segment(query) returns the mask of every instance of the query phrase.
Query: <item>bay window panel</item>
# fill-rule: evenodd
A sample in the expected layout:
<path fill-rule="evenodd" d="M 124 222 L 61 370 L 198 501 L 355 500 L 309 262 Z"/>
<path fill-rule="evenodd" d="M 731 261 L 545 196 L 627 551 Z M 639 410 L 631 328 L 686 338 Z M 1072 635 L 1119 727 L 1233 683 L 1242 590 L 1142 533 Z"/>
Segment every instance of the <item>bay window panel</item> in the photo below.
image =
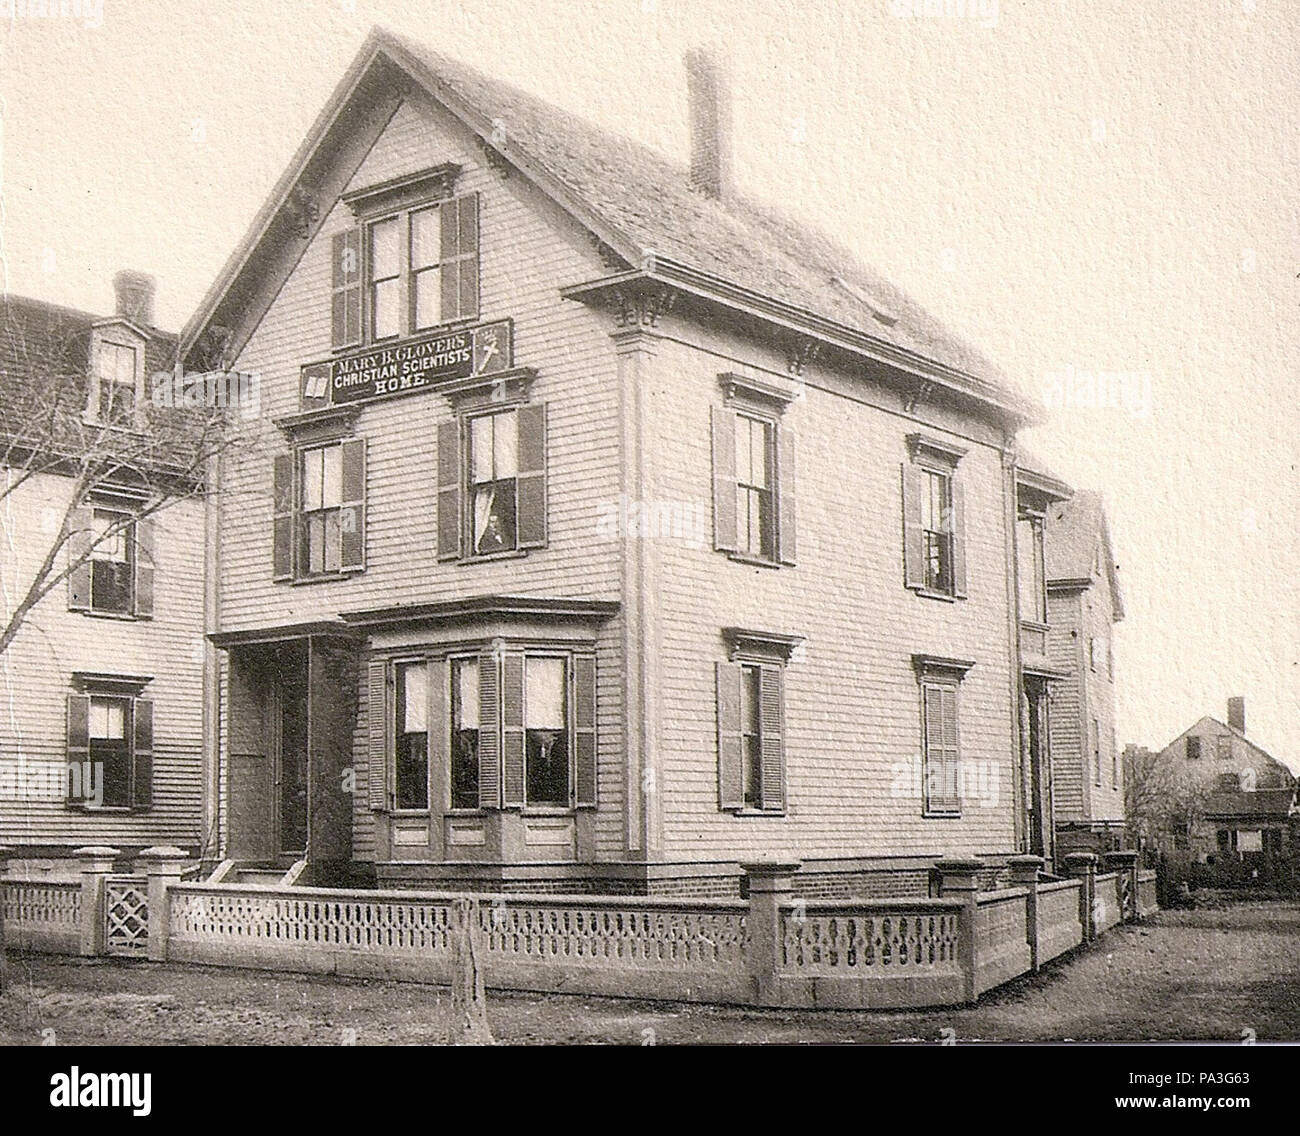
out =
<path fill-rule="evenodd" d="M 478 660 L 460 659 L 451 662 L 451 808 L 456 809 L 474 809 L 480 806 L 479 783 L 479 725 L 480 701 Z"/>
<path fill-rule="evenodd" d="M 569 774 L 569 742 L 567 692 L 567 668 L 564 658 L 528 657 L 525 661 L 525 722 L 527 803 L 566 806 L 570 803 Z"/>
<path fill-rule="evenodd" d="M 399 809 L 422 809 L 428 807 L 428 728 L 427 711 L 428 701 L 427 668 L 424 663 L 409 663 L 398 666 L 396 677 L 396 713 L 395 776 L 396 804 Z"/>

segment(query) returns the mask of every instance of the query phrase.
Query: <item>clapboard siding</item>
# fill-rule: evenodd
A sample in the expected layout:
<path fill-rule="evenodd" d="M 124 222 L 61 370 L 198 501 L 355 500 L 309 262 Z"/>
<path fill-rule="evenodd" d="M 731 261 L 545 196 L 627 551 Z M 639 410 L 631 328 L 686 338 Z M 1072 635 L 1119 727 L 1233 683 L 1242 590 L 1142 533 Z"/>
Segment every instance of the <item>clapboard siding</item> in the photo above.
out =
<path fill-rule="evenodd" d="M 1112 650 L 1113 646 L 1113 611 L 1109 585 L 1105 573 L 1100 571 L 1094 575 L 1092 584 L 1082 595 L 1081 673 L 1086 687 L 1086 702 L 1089 719 L 1095 718 L 1098 723 L 1102 778 L 1099 786 L 1089 766 L 1088 818 L 1094 821 L 1120 821 L 1124 820 L 1123 773 L 1116 739 Z M 1089 664 L 1089 643 L 1094 640 L 1104 646 L 1097 667 L 1094 671 Z M 1090 750 L 1086 762 L 1091 763 Z"/>
<path fill-rule="evenodd" d="M 360 412 L 356 433 L 367 438 L 366 572 L 349 580 L 294 586 L 271 581 L 271 458 L 285 444 L 269 420 L 298 411 L 299 365 L 329 355 L 330 240 L 353 222 L 347 207 L 337 203 L 243 350 L 237 368 L 262 376 L 261 447 L 225 464 L 221 520 L 221 618 L 223 631 L 334 617 L 339 611 L 484 594 L 618 599 L 622 590 L 618 531 L 607 521 L 618 502 L 618 401 L 612 327 L 604 317 L 559 298 L 560 285 L 597 275 L 602 269 L 585 235 L 521 178 L 504 179 L 484 166 L 480 151 L 467 134 L 435 109 L 403 104 L 351 181 L 353 190 L 448 161 L 463 166 L 456 192 L 480 192 L 481 320 L 514 319 L 515 364 L 538 369 L 531 398 L 547 403 L 548 545 L 523 558 L 469 565 L 438 563 L 436 556 L 436 433 L 452 411 L 443 395 L 423 394 L 367 405 Z M 599 806 L 596 843 L 601 854 L 619 858 L 625 848 L 622 787 L 621 666 L 616 622 L 603 630 L 598 646 Z M 375 859 L 375 818 L 368 805 L 367 702 L 363 667 L 358 694 L 358 720 L 354 738 L 355 796 L 353 854 L 361 862 Z"/>
<path fill-rule="evenodd" d="M 1068 678 L 1053 685 L 1049 710 L 1050 757 L 1052 766 L 1054 815 L 1056 823 L 1080 821 L 1085 818 L 1085 787 L 1084 748 L 1086 744 L 1086 732 L 1082 730 L 1083 708 L 1080 666 L 1081 648 L 1079 641 L 1080 601 L 1078 592 L 1050 592 L 1048 599 L 1049 639 L 1050 664 L 1053 668 L 1067 674 Z"/>
<path fill-rule="evenodd" d="M 153 620 L 109 619 L 67 610 L 67 585 L 57 587 L 35 607 L 14 642 L 0 659 L 0 683 L 5 704 L 0 723 L 0 844 L 73 846 L 90 843 L 135 847 L 164 842 L 195 848 L 201 840 L 203 600 L 203 504 L 191 498 L 175 502 L 156 514 L 155 604 Z M 153 806 L 145 812 L 91 813 L 66 809 L 63 802 L 66 701 L 73 671 L 152 675 L 145 694 L 154 701 Z M 0 603 L 7 614 L 27 589 L 72 490 L 70 479 L 41 474 L 9 494 L 0 507 L 5 539 L 0 544 Z M 9 792 L 16 779 L 34 770 L 49 775 L 48 788 L 36 798 L 15 802 Z"/>
<path fill-rule="evenodd" d="M 658 618 L 660 622 L 662 715 L 660 729 L 664 850 L 669 858 L 729 859 L 792 852 L 800 857 L 991 852 L 1013 848 L 1011 681 L 1004 488 L 1000 452 L 979 440 L 957 439 L 969 448 L 957 472 L 966 489 L 969 598 L 953 603 L 920 598 L 903 586 L 900 466 L 908 457 L 905 437 L 919 422 L 824 389 L 844 384 L 820 369 L 810 374 L 780 424 L 797 435 L 798 564 L 776 570 L 733 562 L 704 543 L 659 538 Z M 726 656 L 720 629 L 727 624 L 804 636 L 807 640 L 786 669 L 787 816 L 735 816 L 718 811 L 713 664 Z M 693 502 L 710 518 L 710 407 L 723 401 L 716 375 L 740 362 L 753 372 L 785 376 L 782 362 L 756 348 L 681 330 L 688 342 L 661 343 L 655 362 L 653 392 L 655 485 L 664 503 Z M 975 659 L 960 690 L 962 762 L 988 777 L 985 803 L 968 803 L 960 820 L 923 819 L 919 785 L 920 733 L 919 689 L 910 657 L 917 652 Z"/>

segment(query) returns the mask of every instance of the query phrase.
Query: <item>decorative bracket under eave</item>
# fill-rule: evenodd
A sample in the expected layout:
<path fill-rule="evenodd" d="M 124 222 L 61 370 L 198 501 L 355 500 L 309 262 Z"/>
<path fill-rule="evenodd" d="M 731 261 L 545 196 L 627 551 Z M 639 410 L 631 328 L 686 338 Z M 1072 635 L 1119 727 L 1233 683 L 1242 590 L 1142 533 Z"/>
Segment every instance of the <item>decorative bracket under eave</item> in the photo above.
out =
<path fill-rule="evenodd" d="M 652 282 L 635 282 L 627 286 L 613 289 L 611 294 L 614 302 L 616 323 L 619 328 L 655 327 L 661 317 L 672 310 L 677 300 L 677 290 L 669 286 Z"/>
<path fill-rule="evenodd" d="M 482 151 L 488 167 L 505 179 L 509 178 L 513 168 L 512 165 L 500 150 L 485 138 L 479 138 L 479 146 Z"/>
<path fill-rule="evenodd" d="M 298 236 L 303 240 L 308 240 L 321 217 L 321 210 L 310 190 L 301 185 L 295 185 L 285 206 L 285 212 L 293 225 Z"/>
<path fill-rule="evenodd" d="M 787 369 L 790 374 L 797 377 L 802 375 L 805 368 L 813 363 L 820 355 L 822 344 L 816 339 L 806 336 L 800 336 L 791 342 L 787 348 Z"/>
<path fill-rule="evenodd" d="M 914 413 L 920 404 L 928 401 L 934 389 L 934 383 L 929 380 L 919 380 L 912 390 L 910 394 L 904 401 L 904 412 L 910 415 Z"/>

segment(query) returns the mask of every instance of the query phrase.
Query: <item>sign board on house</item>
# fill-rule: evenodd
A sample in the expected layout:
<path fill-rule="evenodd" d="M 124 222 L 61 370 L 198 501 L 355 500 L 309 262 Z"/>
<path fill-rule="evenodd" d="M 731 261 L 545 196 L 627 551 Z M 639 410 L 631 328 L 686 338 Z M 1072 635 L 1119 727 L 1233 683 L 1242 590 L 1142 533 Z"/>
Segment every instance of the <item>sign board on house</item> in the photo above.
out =
<path fill-rule="evenodd" d="M 1237 835 L 1237 852 L 1261 852 L 1263 847 L 1261 830 L 1255 829 L 1239 829 Z"/>
<path fill-rule="evenodd" d="M 301 390 L 304 403 L 339 405 L 430 391 L 440 381 L 491 375 L 511 369 L 513 364 L 512 321 L 501 320 L 472 327 L 444 330 L 384 346 L 373 345 L 339 355 L 333 359 L 304 365 L 301 369 Z"/>

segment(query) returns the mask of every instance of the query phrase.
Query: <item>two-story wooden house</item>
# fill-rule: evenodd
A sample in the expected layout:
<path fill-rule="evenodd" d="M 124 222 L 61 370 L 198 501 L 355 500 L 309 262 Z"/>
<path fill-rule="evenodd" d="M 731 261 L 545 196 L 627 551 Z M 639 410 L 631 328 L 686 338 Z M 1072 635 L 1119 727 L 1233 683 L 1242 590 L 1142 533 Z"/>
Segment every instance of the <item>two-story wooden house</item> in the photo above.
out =
<path fill-rule="evenodd" d="M 1123 845 L 1125 820 L 1122 758 L 1115 728 L 1115 658 L 1112 629 L 1124 616 L 1118 573 L 1101 496 L 1093 490 L 1079 490 L 1070 499 L 1053 504 L 1046 515 L 1045 536 L 1049 664 L 1065 678 L 1053 686 L 1050 727 L 1057 852 L 1111 850 Z"/>
<path fill-rule="evenodd" d="M 987 361 L 827 239 L 736 193 L 730 180 L 726 86 L 706 58 L 688 62 L 693 157 L 688 169 L 412 42 L 374 31 L 182 337 L 188 358 L 223 350 L 226 365 L 258 375 L 267 416 L 260 450 L 221 463 L 213 640 L 224 653 L 217 805 L 222 856 L 267 865 L 307 857 L 316 881 L 368 875 L 393 885 L 734 895 L 741 861 L 797 856 L 808 894 L 925 892 L 934 859 L 952 853 L 1000 859 L 1032 846 L 1020 723 L 1023 692 L 1015 569 L 1019 501 L 1014 436 L 1034 410 Z"/>
<path fill-rule="evenodd" d="M 0 430 L 4 479 L 0 508 L 0 627 L 18 629 L 0 654 L 5 713 L 0 716 L 0 843 L 51 871 L 70 866 L 69 852 L 85 844 L 116 846 L 127 857 L 144 846 L 169 842 L 198 854 L 202 841 L 202 689 L 204 660 L 204 504 L 195 489 L 202 471 L 184 455 L 186 432 L 156 415 L 147 376 L 171 369 L 177 338 L 152 326 L 153 281 L 137 272 L 115 276 L 116 314 L 105 318 L 7 294 L 0 310 Z"/>

